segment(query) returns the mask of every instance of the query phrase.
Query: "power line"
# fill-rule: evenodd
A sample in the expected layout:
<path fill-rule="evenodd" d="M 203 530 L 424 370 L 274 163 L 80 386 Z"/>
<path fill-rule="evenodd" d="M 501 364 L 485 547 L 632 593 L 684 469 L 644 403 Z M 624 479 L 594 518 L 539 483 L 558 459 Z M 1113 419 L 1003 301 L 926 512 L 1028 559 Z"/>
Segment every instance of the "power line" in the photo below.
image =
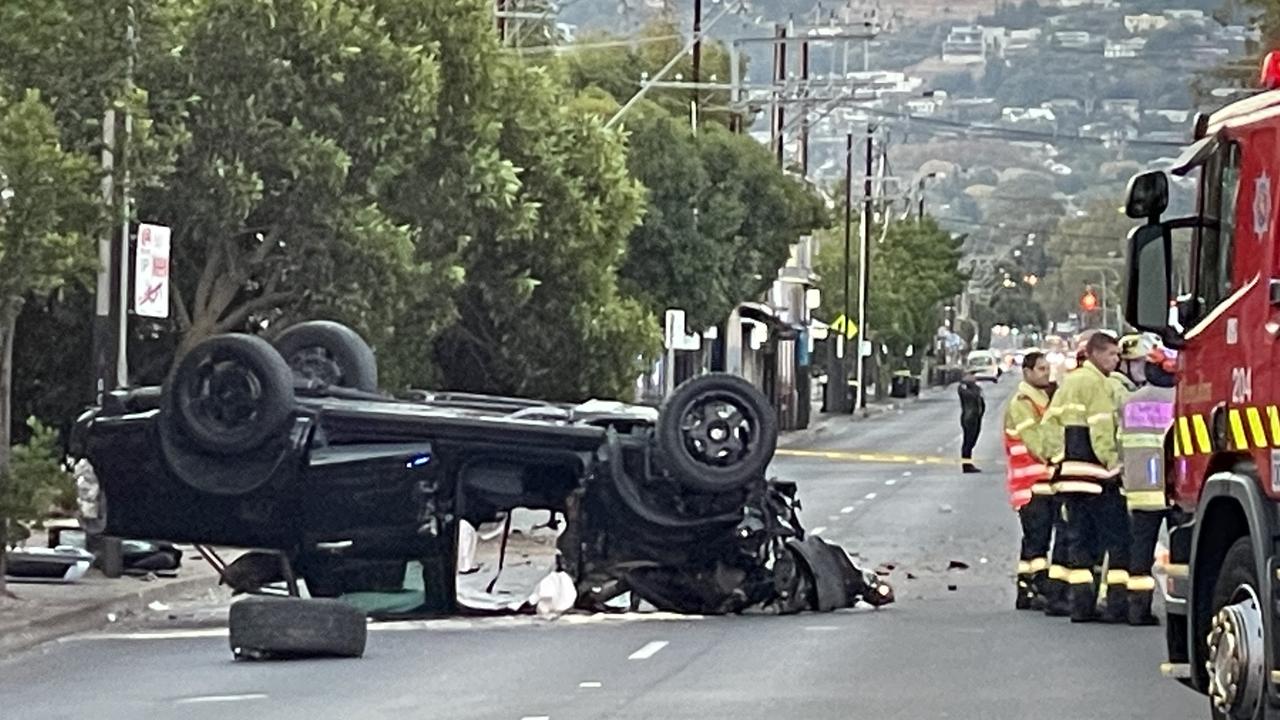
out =
<path fill-rule="evenodd" d="M 980 131 L 995 136 L 1020 137 L 1049 140 L 1056 142 L 1081 142 L 1100 145 L 1117 144 L 1158 147 L 1182 147 L 1186 144 L 1181 142 L 1134 139 L 1113 140 L 1113 139 L 1093 136 L 1053 133 L 942 119 L 896 111 L 859 107 L 857 110 L 884 117 L 890 117 L 952 128 Z"/>

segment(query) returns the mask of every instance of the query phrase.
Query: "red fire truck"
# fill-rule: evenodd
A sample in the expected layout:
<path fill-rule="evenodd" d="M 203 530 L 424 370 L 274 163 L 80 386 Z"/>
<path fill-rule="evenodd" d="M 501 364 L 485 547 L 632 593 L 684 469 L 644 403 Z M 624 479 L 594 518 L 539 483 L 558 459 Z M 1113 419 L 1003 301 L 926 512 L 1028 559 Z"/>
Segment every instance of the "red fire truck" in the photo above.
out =
<path fill-rule="evenodd" d="M 1172 502 L 1165 587 L 1169 660 L 1162 672 L 1208 695 L 1213 718 L 1280 718 L 1280 483 L 1280 375 L 1271 371 L 1280 361 L 1280 238 L 1276 188 L 1280 179 L 1280 53 L 1264 60 L 1261 92 L 1196 120 L 1193 141 L 1170 172 L 1197 177 L 1196 213 L 1190 217 L 1161 220 L 1168 206 L 1169 178 L 1162 172 L 1146 172 L 1131 179 L 1125 209 L 1129 217 L 1146 221 L 1128 235 L 1127 321 L 1141 330 L 1155 332 L 1180 351 L 1175 420 L 1166 440 L 1165 488 Z M 1174 234 L 1191 236 L 1189 253 L 1175 251 Z"/>

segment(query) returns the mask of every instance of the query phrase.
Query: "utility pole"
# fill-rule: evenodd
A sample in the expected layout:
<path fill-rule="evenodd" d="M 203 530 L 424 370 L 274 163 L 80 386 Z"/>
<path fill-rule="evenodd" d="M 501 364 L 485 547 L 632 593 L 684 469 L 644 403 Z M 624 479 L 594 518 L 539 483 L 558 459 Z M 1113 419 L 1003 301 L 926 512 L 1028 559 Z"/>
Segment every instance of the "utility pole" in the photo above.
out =
<path fill-rule="evenodd" d="M 774 142 L 776 155 L 779 166 L 785 166 L 785 139 L 784 135 L 785 119 L 785 111 L 781 96 L 781 90 L 777 90 L 778 96 L 773 115 L 773 130 L 771 134 Z M 775 80 L 781 88 L 786 86 L 787 45 L 784 39 L 788 38 L 786 25 L 780 23 L 775 26 L 775 35 L 781 40 L 775 46 L 774 60 Z"/>
<path fill-rule="evenodd" d="M 114 337 L 111 324 L 112 300 L 114 225 L 110 223 L 98 239 L 98 268 L 95 299 L 95 315 L 93 319 L 93 354 L 95 386 L 94 391 L 95 404 L 101 406 L 107 391 L 114 387 L 116 377 L 113 366 L 113 359 L 117 353 L 113 345 Z M 101 191 L 104 204 L 109 207 L 114 203 L 114 175 L 115 111 L 110 109 L 104 113 L 102 132 L 103 147 L 101 158 L 103 172 Z"/>
<path fill-rule="evenodd" d="M 802 175 L 807 179 L 809 171 L 809 110 L 807 102 L 802 102 L 800 112 L 801 112 L 800 145 Z M 810 43 L 806 40 L 801 43 L 801 92 L 803 97 L 807 98 L 809 90 L 810 60 Z"/>
<path fill-rule="evenodd" d="M 116 386 L 122 388 L 129 386 L 127 349 L 128 329 L 128 315 L 130 295 L 130 257 L 129 252 L 131 203 L 130 192 L 129 154 L 132 132 L 132 117 L 126 108 L 120 154 L 121 182 L 119 283 L 118 336 L 117 345 Z M 126 97 L 131 98 L 134 90 L 134 68 L 137 42 L 135 9 L 132 2 L 127 5 L 128 23 L 126 33 L 128 52 L 126 70 Z"/>
<path fill-rule="evenodd" d="M 850 292 L 851 279 L 852 209 L 853 152 L 854 144 L 853 133 L 846 134 L 846 173 L 845 177 L 844 210 L 843 294 L 842 301 L 844 322 L 838 330 L 840 334 L 837 340 L 837 360 L 835 385 L 840 391 L 839 399 L 831 404 L 841 413 L 850 411 L 848 396 L 847 345 L 851 311 Z M 861 340 L 861 326 L 858 330 L 859 334 L 855 336 L 855 353 L 857 348 L 857 342 Z M 828 388 L 828 397 L 832 393 Z"/>
<path fill-rule="evenodd" d="M 692 80 L 695 86 L 692 91 L 693 95 L 693 112 L 696 117 L 698 113 L 699 91 L 697 84 L 701 82 L 702 28 L 701 24 L 702 16 L 702 0 L 694 0 L 693 13 L 693 27 L 694 43 L 692 51 Z"/>
<path fill-rule="evenodd" d="M 871 267 L 870 256 L 871 217 L 873 210 L 872 184 L 873 174 L 874 126 L 868 123 L 865 142 L 865 160 L 863 190 L 863 208 L 860 227 L 859 296 L 858 319 L 858 331 L 855 344 L 857 361 L 858 403 L 866 415 L 866 386 L 865 359 L 862 351 L 863 343 L 867 341 L 869 334 L 867 330 L 867 310 Z"/>

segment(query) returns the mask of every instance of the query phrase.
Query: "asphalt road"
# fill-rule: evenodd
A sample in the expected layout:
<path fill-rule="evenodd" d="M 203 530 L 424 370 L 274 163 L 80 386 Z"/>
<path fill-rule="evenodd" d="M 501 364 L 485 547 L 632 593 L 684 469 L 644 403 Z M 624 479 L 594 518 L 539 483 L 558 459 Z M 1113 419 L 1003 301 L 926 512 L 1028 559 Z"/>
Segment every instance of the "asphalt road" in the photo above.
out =
<path fill-rule="evenodd" d="M 679 618 L 675 617 L 452 620 L 386 626 L 372 631 L 366 658 L 262 664 L 233 663 L 220 629 L 88 636 L 68 640 L 0 665 L 0 716 L 25 720 L 243 717 L 298 720 L 398 718 L 513 720 L 868 718 L 883 720 L 942 718 L 1012 720 L 1174 719 L 1208 717 L 1206 701 L 1157 673 L 1163 646 L 1162 629 L 1079 625 L 1011 609 L 1017 523 L 1004 498 L 999 429 L 1000 410 L 1014 382 L 988 389 L 988 417 L 977 455 L 987 473 L 967 476 L 958 473 L 958 403 L 953 393 L 928 396 L 899 412 L 852 423 L 841 420 L 778 457 L 774 472 L 799 481 L 805 522 L 813 530 L 844 545 L 867 565 L 890 564 L 899 602 L 889 608 L 781 617 Z M 953 559 L 969 569 L 947 569 Z"/>

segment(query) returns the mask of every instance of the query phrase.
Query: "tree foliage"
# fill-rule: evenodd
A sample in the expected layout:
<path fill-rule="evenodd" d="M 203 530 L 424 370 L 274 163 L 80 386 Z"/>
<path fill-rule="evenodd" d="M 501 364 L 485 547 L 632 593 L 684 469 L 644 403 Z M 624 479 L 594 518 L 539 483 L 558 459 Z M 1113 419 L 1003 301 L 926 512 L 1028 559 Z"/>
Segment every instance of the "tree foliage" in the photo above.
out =
<path fill-rule="evenodd" d="M 1050 259 L 1050 271 L 1036 288 L 1036 296 L 1051 320 L 1065 319 L 1068 314 L 1079 312 L 1079 300 L 1087 286 L 1106 296 L 1110 308 L 1121 299 L 1121 280 L 1124 252 L 1123 241 L 1134 223 L 1117 210 L 1115 201 L 1092 202 L 1081 217 L 1063 219 L 1050 237 L 1046 250 Z"/>
<path fill-rule="evenodd" d="M 90 236 L 102 219 L 94 189 L 95 174 L 88 158 L 68 151 L 62 146 L 52 112 L 36 90 L 26 90 L 18 100 L 0 96 L 0 497 L 9 502 L 35 491 L 11 471 L 10 460 L 12 365 L 17 317 L 26 299 L 46 297 L 67 283 L 90 274 L 94 257 Z M 4 532 L 9 522 L 0 510 L 0 549 L 5 545 Z M 3 588 L 3 557 L 0 553 L 0 592 Z"/>
<path fill-rule="evenodd" d="M 873 228 L 870 258 L 872 273 L 869 287 L 867 327 L 864 338 L 888 347 L 890 356 L 897 359 L 905 357 L 908 346 L 919 352 L 929 346 L 930 338 L 943 319 L 940 308 L 963 290 L 967 277 L 960 268 L 962 237 L 954 237 L 927 215 L 922 221 L 896 222 L 885 228 Z M 844 310 L 844 241 L 842 231 L 824 233 L 816 264 L 823 298 L 819 318 L 832 323 Z M 853 217 L 854 230 L 850 245 L 849 313 L 856 318 L 858 285 L 857 270 L 859 247 L 857 232 L 858 217 Z"/>

